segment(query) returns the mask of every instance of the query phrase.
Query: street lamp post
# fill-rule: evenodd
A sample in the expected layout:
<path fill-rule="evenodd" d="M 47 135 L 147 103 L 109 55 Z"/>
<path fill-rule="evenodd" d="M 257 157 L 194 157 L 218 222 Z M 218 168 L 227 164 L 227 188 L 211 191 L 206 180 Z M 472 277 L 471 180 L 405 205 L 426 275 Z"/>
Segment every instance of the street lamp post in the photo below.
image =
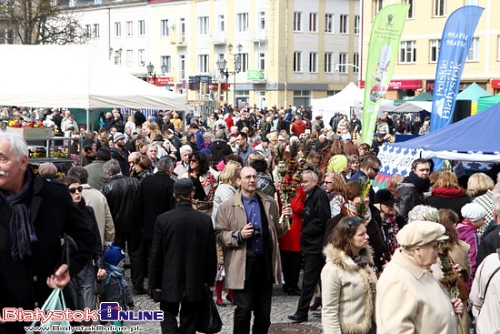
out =
<path fill-rule="evenodd" d="M 239 43 L 237 46 L 238 53 L 234 55 L 234 72 L 229 72 L 227 66 L 226 68 L 227 62 L 221 54 L 220 59 L 216 62 L 218 69 L 223 76 L 224 74 L 226 81 L 226 103 L 228 100 L 228 93 L 227 88 L 228 82 L 228 78 L 230 74 L 234 75 L 234 86 L 233 90 L 234 94 L 234 105 L 233 107 L 237 105 L 236 86 L 236 74 L 240 72 L 242 67 L 241 53 L 243 46 Z M 227 47 L 229 54 L 232 54 L 233 46 L 230 42 Z"/>
<path fill-rule="evenodd" d="M 153 74 L 154 69 L 154 65 L 150 62 L 146 67 L 148 73 L 148 82 L 154 84 L 156 83 L 156 75 L 155 71 Z M 149 79 L 150 77 L 152 80 Z"/>
<path fill-rule="evenodd" d="M 217 60 L 216 65 L 217 63 L 217 67 L 221 74 L 225 76 L 225 83 L 226 99 L 225 97 L 226 103 L 228 100 L 228 91 L 227 87 L 228 85 L 228 81 L 229 73 L 226 67 L 227 61 L 223 58 L 222 54 L 221 57 Z"/>

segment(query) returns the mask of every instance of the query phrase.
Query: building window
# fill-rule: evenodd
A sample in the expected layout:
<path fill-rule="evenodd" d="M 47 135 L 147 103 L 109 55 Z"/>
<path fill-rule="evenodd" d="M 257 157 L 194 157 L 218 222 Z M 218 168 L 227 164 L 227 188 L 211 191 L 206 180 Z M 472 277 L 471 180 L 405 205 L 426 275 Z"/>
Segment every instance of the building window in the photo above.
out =
<path fill-rule="evenodd" d="M 127 37 L 132 37 L 133 35 L 133 25 L 132 21 L 127 21 L 126 23 L 127 33 Z"/>
<path fill-rule="evenodd" d="M 209 17 L 207 16 L 203 17 L 199 17 L 198 20 L 198 31 L 199 35 L 207 35 L 209 31 Z"/>
<path fill-rule="evenodd" d="M 317 32 L 317 13 L 310 13 L 309 18 L 309 31 L 312 32 Z"/>
<path fill-rule="evenodd" d="M 302 31 L 302 13 L 300 12 L 294 12 L 294 31 L 298 32 Z"/>
<path fill-rule="evenodd" d="M 169 56 L 161 56 L 161 66 L 166 65 L 166 69 L 165 73 L 170 73 L 171 71 L 171 57 Z"/>
<path fill-rule="evenodd" d="M 240 54 L 239 54 L 241 62 L 241 72 L 246 72 L 249 68 L 249 64 L 248 59 L 249 61 L 249 57 L 248 53 L 242 53 Z"/>
<path fill-rule="evenodd" d="M 440 40 L 430 40 L 430 54 L 429 61 L 432 63 L 436 63 L 438 60 L 439 50 L 440 44 Z"/>
<path fill-rule="evenodd" d="M 265 30 L 266 28 L 266 14 L 263 10 L 262 12 L 259 12 L 259 29 L 261 30 Z"/>
<path fill-rule="evenodd" d="M 317 73 L 318 71 L 318 54 L 314 52 L 311 52 L 309 55 L 309 72 L 312 73 Z"/>
<path fill-rule="evenodd" d="M 360 58 L 359 53 L 354 53 L 353 56 L 353 72 L 355 73 L 359 73 L 360 69 Z"/>
<path fill-rule="evenodd" d="M 139 36 L 145 36 L 146 32 L 146 29 L 145 20 L 139 20 L 138 23 L 138 32 Z"/>
<path fill-rule="evenodd" d="M 413 19 L 414 17 L 414 0 L 405 0 L 404 4 L 409 4 L 410 6 L 409 10 L 407 14 L 407 19 Z"/>
<path fill-rule="evenodd" d="M 333 53 L 327 52 L 329 53 L 325 53 L 325 67 L 324 69 L 325 73 L 332 73 L 334 70 L 333 57 Z"/>
<path fill-rule="evenodd" d="M 357 15 L 354 18 L 354 34 L 359 36 L 361 27 L 360 17 L 361 16 Z"/>
<path fill-rule="evenodd" d="M 237 31 L 239 32 L 243 32 L 248 31 L 249 25 L 248 17 L 248 13 L 238 13 L 237 16 Z"/>
<path fill-rule="evenodd" d="M 224 15 L 219 15 L 218 18 L 218 31 L 220 32 L 224 32 L 225 30 L 225 19 Z"/>
<path fill-rule="evenodd" d="M 170 34 L 170 27 L 169 20 L 165 19 L 160 21 L 160 37 L 168 37 Z"/>
<path fill-rule="evenodd" d="M 400 43 L 400 57 L 399 62 L 402 63 L 415 63 L 416 61 L 416 42 L 414 41 L 405 41 Z"/>
<path fill-rule="evenodd" d="M 179 78 L 182 80 L 186 78 L 186 66 L 185 55 L 179 55 Z"/>
<path fill-rule="evenodd" d="M 434 0 L 434 16 L 436 17 L 440 17 L 445 16 L 446 8 L 446 4 L 445 0 Z"/>
<path fill-rule="evenodd" d="M 133 50 L 127 50 L 126 53 L 126 58 L 127 66 L 130 67 L 134 65 L 133 62 Z"/>
<path fill-rule="evenodd" d="M 340 18 L 339 23 L 340 21 L 339 33 L 343 34 L 347 34 L 348 32 L 348 15 L 340 15 Z"/>
<path fill-rule="evenodd" d="M 122 50 L 120 49 L 121 50 L 116 50 L 115 53 L 115 65 L 117 65 L 121 66 L 122 64 Z"/>
<path fill-rule="evenodd" d="M 497 38 L 497 61 L 500 61 L 500 35 L 498 35 Z"/>
<path fill-rule="evenodd" d="M 85 25 L 85 34 L 86 38 L 90 39 L 92 36 L 92 26 L 90 24 L 86 24 L 88 25 Z"/>
<path fill-rule="evenodd" d="M 373 17 L 375 17 L 378 12 L 382 9 L 384 5 L 383 4 L 384 1 L 382 0 L 373 0 Z"/>
<path fill-rule="evenodd" d="M 210 68 L 209 67 L 209 55 L 199 55 L 198 58 L 198 69 L 199 73 L 208 73 Z"/>
<path fill-rule="evenodd" d="M 139 49 L 138 52 L 138 60 L 139 66 L 145 66 L 145 50 L 143 49 Z"/>
<path fill-rule="evenodd" d="M 478 37 L 474 37 L 471 42 L 470 48 L 468 54 L 466 61 L 479 61 L 479 39 Z"/>
<path fill-rule="evenodd" d="M 99 24 L 93 24 L 93 38 L 96 39 L 100 38 L 100 33 Z"/>
<path fill-rule="evenodd" d="M 300 52 L 294 52 L 293 68 L 294 72 L 301 72 L 302 70 L 302 61 L 301 57 L 302 53 Z"/>
<path fill-rule="evenodd" d="M 116 38 L 120 38 L 121 36 L 121 22 L 115 22 L 114 24 L 114 28 L 115 36 Z"/>
<path fill-rule="evenodd" d="M 347 53 L 339 53 L 339 55 L 337 69 L 339 73 L 348 73 L 348 57 Z"/>
<path fill-rule="evenodd" d="M 266 60 L 265 53 L 259 53 L 258 56 L 258 69 L 264 71 L 265 71 Z"/>
<path fill-rule="evenodd" d="M 333 33 L 333 14 L 325 14 L 325 33 Z"/>

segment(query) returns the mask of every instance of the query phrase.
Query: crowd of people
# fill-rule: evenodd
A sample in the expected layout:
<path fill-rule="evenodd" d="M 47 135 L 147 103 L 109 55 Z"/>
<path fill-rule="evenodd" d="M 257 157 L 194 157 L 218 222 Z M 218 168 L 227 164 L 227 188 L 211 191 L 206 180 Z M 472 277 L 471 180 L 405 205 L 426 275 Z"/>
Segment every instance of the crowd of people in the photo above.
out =
<path fill-rule="evenodd" d="M 40 119 L 58 131 L 70 131 L 79 137 L 71 143 L 71 153 L 82 154 L 81 166 L 73 166 L 63 178 L 57 176 L 58 167 L 48 163 L 28 169 L 28 147 L 20 137 L 7 133 L 0 134 L 0 201 L 9 209 L 1 210 L 4 245 L 1 261 L 4 265 L 1 306 L 33 309 L 48 296 L 49 288 L 33 279 L 33 266 L 48 263 L 34 271 L 52 286 L 63 287 L 70 308 L 96 308 L 96 293 L 105 301 L 118 301 L 123 309 L 134 308 L 133 294 L 149 294 L 158 301 L 166 317 L 161 326 L 163 333 L 195 333 L 197 315 L 202 310 L 206 287 L 215 287 L 216 305 L 235 304 L 233 333 L 267 333 L 270 323 L 273 284 L 281 284 L 285 293 L 298 297 L 296 311 L 287 317 L 295 323 L 307 322 L 310 314 L 321 317 L 324 333 L 466 333 L 474 325 L 479 333 L 491 333 L 498 328 L 498 297 L 484 292 L 499 290 L 498 278 L 491 280 L 500 261 L 496 252 L 500 245 L 500 184 L 483 172 L 470 176 L 433 170 L 432 160 L 416 159 L 408 176 L 394 175 L 386 188 L 377 191 L 371 185 L 383 164 L 377 156 L 381 144 L 403 130 L 402 119 L 380 118 L 372 145 L 360 142 L 362 124 L 355 116 L 335 115 L 326 125 L 321 116 L 313 118 L 309 108 L 266 109 L 246 108 L 239 110 L 223 106 L 203 120 L 193 112 L 158 111 L 146 118 L 139 110 L 125 115 L 117 109 L 102 115 L 100 130 L 92 132 L 78 126 L 68 111 L 51 110 Z M 60 238 L 67 232 L 75 241 L 79 249 L 70 256 L 77 259 L 68 263 L 59 262 Z M 130 261 L 132 285 L 129 290 L 122 274 L 126 253 Z M 33 295 L 16 295 L 20 285 L 37 292 Z M 67 190 L 53 207 L 53 191 Z M 39 254 L 42 240 L 52 253 Z M 13 334 L 17 324 L 0 324 Z M 21 279 L 10 279 L 10 265 Z M 55 223 L 58 229 L 44 231 Z"/>

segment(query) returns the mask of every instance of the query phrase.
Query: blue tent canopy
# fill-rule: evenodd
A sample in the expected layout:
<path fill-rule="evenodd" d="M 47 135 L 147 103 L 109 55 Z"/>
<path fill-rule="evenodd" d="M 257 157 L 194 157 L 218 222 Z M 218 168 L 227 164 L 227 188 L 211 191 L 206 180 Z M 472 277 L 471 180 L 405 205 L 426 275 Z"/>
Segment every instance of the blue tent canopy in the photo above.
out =
<path fill-rule="evenodd" d="M 498 127 L 500 123 L 500 104 L 497 104 L 479 113 L 431 133 L 408 141 L 390 144 L 390 146 L 409 149 L 421 149 L 423 158 L 436 158 L 452 160 L 488 162 L 500 162 L 500 141 L 497 139 Z"/>

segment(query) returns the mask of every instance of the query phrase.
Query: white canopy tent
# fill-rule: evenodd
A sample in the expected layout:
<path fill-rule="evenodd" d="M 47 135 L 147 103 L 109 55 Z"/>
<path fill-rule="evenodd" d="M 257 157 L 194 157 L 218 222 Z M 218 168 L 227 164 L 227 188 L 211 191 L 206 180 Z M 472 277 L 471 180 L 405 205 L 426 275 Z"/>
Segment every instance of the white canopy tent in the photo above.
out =
<path fill-rule="evenodd" d="M 326 119 L 331 118 L 335 113 L 339 112 L 348 116 L 352 107 L 359 109 L 362 108 L 363 98 L 363 89 L 359 88 L 352 82 L 340 92 L 327 98 L 317 99 L 313 99 L 311 103 L 313 114 L 313 119 L 315 116 L 322 115 Z"/>
<path fill-rule="evenodd" d="M 118 107 L 145 108 L 180 110 L 185 110 L 185 99 L 184 95 L 171 92 L 143 81 L 117 67 L 108 60 L 109 53 L 100 51 L 94 46 L 85 45 L 69 46 L 47 45 L 0 45 L 0 53 L 2 57 L 0 64 L 0 76 L 4 79 L 0 81 L 0 104 L 7 105 L 38 107 L 65 107 L 86 109 Z"/>

